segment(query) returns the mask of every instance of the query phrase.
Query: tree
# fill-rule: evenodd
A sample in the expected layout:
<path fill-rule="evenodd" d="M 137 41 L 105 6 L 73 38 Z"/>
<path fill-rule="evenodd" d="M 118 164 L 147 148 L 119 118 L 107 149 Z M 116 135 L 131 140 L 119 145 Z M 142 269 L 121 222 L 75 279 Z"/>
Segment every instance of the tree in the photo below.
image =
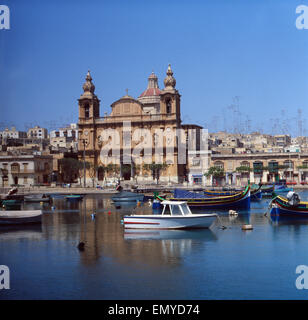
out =
<path fill-rule="evenodd" d="M 96 165 L 92 163 L 90 163 L 89 166 L 88 170 L 90 178 L 91 178 L 92 182 L 93 189 L 95 186 L 95 179 L 97 175 L 97 173 L 99 166 Z"/>
<path fill-rule="evenodd" d="M 80 182 L 80 186 L 82 184 L 81 180 L 84 176 L 85 172 L 84 172 L 85 170 L 84 169 L 88 170 L 90 167 L 90 163 L 88 162 L 83 163 L 85 162 L 83 161 L 78 160 L 77 159 L 78 163 L 76 163 L 76 167 L 78 168 L 78 177 Z"/>
<path fill-rule="evenodd" d="M 161 172 L 165 170 L 168 166 L 165 162 L 161 164 L 159 163 L 157 164 L 154 162 L 150 164 L 143 164 L 143 169 L 146 171 L 151 171 L 153 178 L 154 181 L 156 177 L 157 185 L 159 180 Z"/>
<path fill-rule="evenodd" d="M 210 167 L 206 173 L 204 175 L 208 178 L 212 176 L 215 178 L 221 178 L 225 176 L 225 174 L 224 169 L 217 167 Z"/>
<path fill-rule="evenodd" d="M 118 175 L 119 175 L 120 171 L 120 166 L 116 164 L 109 163 L 108 165 L 101 164 L 98 166 L 98 170 L 103 170 L 103 174 L 104 178 L 103 178 L 106 182 L 106 173 L 109 177 L 110 176 L 112 172 L 113 176 L 114 177 Z"/>
<path fill-rule="evenodd" d="M 222 178 L 226 175 L 225 174 L 224 169 L 223 169 L 219 167 L 211 167 L 207 170 L 209 171 L 203 174 L 208 178 L 212 176 L 212 177 L 216 179 L 214 180 Z"/>
<path fill-rule="evenodd" d="M 239 166 L 241 167 L 237 167 L 235 171 L 240 173 L 244 172 L 245 173 L 250 172 L 253 170 L 249 167 L 245 166 Z"/>
<path fill-rule="evenodd" d="M 58 161 L 59 166 L 59 175 L 61 179 L 62 182 L 67 183 L 71 183 L 75 181 L 78 177 L 80 180 L 80 185 L 81 183 L 81 179 L 83 176 L 83 161 L 78 160 L 74 158 L 63 158 Z M 90 167 L 88 162 L 86 162 L 86 163 L 86 168 Z"/>

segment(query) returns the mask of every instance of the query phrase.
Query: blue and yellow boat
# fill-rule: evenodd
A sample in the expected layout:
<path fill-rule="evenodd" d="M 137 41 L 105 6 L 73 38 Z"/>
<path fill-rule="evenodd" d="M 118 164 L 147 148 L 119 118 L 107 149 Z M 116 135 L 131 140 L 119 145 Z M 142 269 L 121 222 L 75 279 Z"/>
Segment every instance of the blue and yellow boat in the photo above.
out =
<path fill-rule="evenodd" d="M 243 191 L 236 193 L 232 195 L 225 196 L 208 196 L 204 194 L 192 192 L 186 190 L 176 189 L 174 191 L 174 196 L 168 199 L 172 201 L 186 201 L 189 206 L 194 208 L 207 209 L 250 209 L 250 186 L 247 186 Z"/>
<path fill-rule="evenodd" d="M 237 194 L 243 191 L 229 190 L 218 191 L 216 190 L 204 190 L 204 195 L 208 196 L 208 197 L 227 196 L 229 196 Z M 252 201 L 258 201 L 262 200 L 262 189 L 261 191 L 262 184 L 258 185 L 255 185 L 255 188 L 251 188 L 250 192 L 251 200 Z"/>
<path fill-rule="evenodd" d="M 271 216 L 276 216 L 297 217 L 307 217 L 308 219 L 308 202 L 306 202 L 298 200 L 298 202 L 293 203 L 288 199 L 287 198 L 280 195 L 274 193 L 273 198 L 270 205 L 271 209 L 270 212 Z"/>

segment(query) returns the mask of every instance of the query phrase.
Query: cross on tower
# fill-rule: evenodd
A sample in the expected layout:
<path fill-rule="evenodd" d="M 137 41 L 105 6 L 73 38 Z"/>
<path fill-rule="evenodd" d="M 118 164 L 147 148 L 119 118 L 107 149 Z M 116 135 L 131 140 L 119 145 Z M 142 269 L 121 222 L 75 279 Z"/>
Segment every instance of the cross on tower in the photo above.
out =
<path fill-rule="evenodd" d="M 128 94 L 128 89 L 125 89 L 126 93 L 127 96 Z"/>

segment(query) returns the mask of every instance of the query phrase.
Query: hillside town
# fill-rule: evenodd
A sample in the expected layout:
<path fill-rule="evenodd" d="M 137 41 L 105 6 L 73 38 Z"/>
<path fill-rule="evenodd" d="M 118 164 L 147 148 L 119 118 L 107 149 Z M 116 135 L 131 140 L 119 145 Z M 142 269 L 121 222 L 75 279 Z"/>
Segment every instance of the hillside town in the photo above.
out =
<path fill-rule="evenodd" d="M 137 164 L 138 157 L 144 156 L 144 150 L 127 164 L 122 160 L 126 142 L 123 136 L 123 122 L 130 121 L 134 130 L 148 129 L 153 136 L 152 147 L 154 149 L 156 136 L 155 129 L 167 130 L 171 128 L 182 129 L 187 135 L 189 130 L 195 130 L 199 135 L 202 127 L 195 124 L 183 124 L 181 118 L 180 93 L 175 89 L 176 83 L 170 64 L 167 70 L 163 89 L 159 88 L 158 79 L 154 72 L 149 75 L 147 86 L 136 100 L 127 93 L 111 105 L 111 113 L 100 117 L 100 101 L 95 93 L 95 89 L 90 72 L 86 74 L 85 82 L 82 87 L 83 92 L 78 100 L 78 105 L 79 115 L 78 121 L 50 131 L 40 126 L 35 126 L 26 132 L 21 131 L 14 127 L 0 131 L 0 161 L 1 187 L 65 186 L 100 187 L 112 186 L 122 181 L 128 184 L 157 184 L 161 182 L 173 185 L 196 186 L 244 186 L 248 183 L 270 183 L 282 180 L 288 184 L 302 186 L 308 183 L 308 141 L 306 136 L 292 137 L 288 134 L 280 135 L 272 135 L 255 132 L 248 134 L 236 134 L 225 132 L 208 133 L 206 151 L 206 162 L 202 161 L 202 152 L 199 145 L 191 156 L 191 160 L 183 164 L 176 161 L 168 163 L 165 152 L 162 153 L 163 161 L 159 166 L 154 160 L 149 164 Z M 120 136 L 119 163 L 102 163 L 101 152 L 104 146 L 103 135 L 112 128 L 117 130 Z M 173 152 L 176 159 L 180 152 L 176 147 Z M 163 149 L 168 148 L 168 142 L 164 142 Z M 128 146 L 131 150 L 136 144 Z"/>

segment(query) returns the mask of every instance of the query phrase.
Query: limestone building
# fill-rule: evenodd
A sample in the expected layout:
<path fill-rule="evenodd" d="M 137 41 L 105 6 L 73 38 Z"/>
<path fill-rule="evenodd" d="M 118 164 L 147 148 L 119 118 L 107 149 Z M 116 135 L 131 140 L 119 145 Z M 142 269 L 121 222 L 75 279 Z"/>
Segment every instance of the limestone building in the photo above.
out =
<path fill-rule="evenodd" d="M 159 88 L 157 76 L 152 72 L 148 79 L 148 86 L 137 99 L 127 94 L 111 104 L 111 112 L 100 118 L 100 101 L 95 92 L 95 88 L 89 71 L 83 86 L 83 93 L 78 100 L 79 110 L 78 132 L 79 150 L 79 157 L 82 161 L 84 154 L 86 161 L 91 163 L 95 166 L 106 165 L 110 159 L 118 161 L 120 178 L 125 180 L 138 179 L 138 182 L 145 181 L 153 181 L 153 172 L 144 169 L 143 164 L 147 156 L 147 163 L 157 163 L 157 158 L 154 156 L 158 140 L 163 142 L 159 155 L 162 162 L 169 165 L 160 172 L 160 181 L 167 181 L 175 183 L 180 183 L 188 179 L 188 164 L 178 160 L 179 147 L 178 140 L 171 135 L 178 129 L 182 129 L 187 132 L 189 128 L 200 132 L 201 127 L 197 125 L 183 125 L 181 119 L 181 95 L 175 87 L 176 83 L 170 64 L 167 71 L 163 89 Z M 108 151 L 108 161 L 106 155 L 102 156 L 102 150 L 107 150 L 108 144 L 112 138 L 109 133 L 112 129 L 116 133 L 118 141 L 112 141 L 116 146 L 116 152 Z M 174 143 L 172 155 L 173 159 L 168 158 L 168 148 Z M 132 135 L 126 139 L 125 131 L 128 124 Z M 97 181 L 103 180 L 103 175 L 98 168 Z M 141 145 L 140 152 L 133 151 Z M 87 184 L 91 178 L 87 177 Z M 163 137 L 159 136 L 162 131 Z"/>

